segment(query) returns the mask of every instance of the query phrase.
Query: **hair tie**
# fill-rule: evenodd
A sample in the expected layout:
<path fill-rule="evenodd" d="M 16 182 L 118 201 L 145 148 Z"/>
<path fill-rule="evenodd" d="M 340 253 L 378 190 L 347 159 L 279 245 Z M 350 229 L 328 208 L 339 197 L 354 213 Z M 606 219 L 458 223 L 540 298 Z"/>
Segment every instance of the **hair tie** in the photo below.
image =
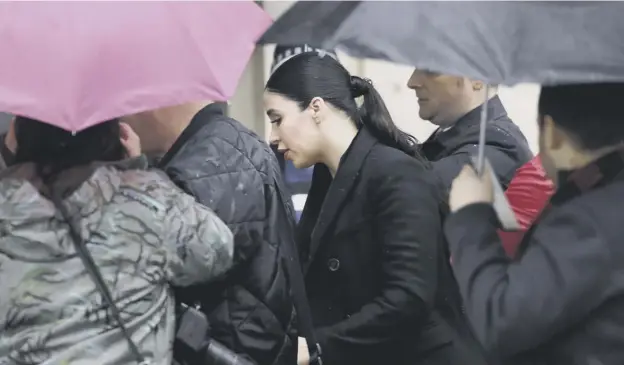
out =
<path fill-rule="evenodd" d="M 358 76 L 350 76 L 350 86 L 351 92 L 354 98 L 356 98 L 368 94 L 372 85 L 372 81 L 366 78 L 362 78 Z"/>

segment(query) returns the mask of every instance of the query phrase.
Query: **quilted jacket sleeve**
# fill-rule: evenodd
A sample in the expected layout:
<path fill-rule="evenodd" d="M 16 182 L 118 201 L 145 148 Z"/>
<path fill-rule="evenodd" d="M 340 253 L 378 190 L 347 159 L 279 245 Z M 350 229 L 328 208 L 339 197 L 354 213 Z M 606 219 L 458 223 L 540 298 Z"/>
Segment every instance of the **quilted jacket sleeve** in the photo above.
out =
<path fill-rule="evenodd" d="M 198 203 L 190 196 L 176 189 L 173 198 L 173 203 L 166 215 L 167 231 L 167 246 L 170 250 L 169 261 L 170 279 L 173 284 L 179 286 L 186 286 L 211 280 L 227 271 L 232 264 L 234 244 L 232 232 L 210 209 Z"/>
<path fill-rule="evenodd" d="M 260 244 L 263 240 L 266 216 L 265 187 L 261 173 L 251 164 L 246 160 L 246 156 L 239 151 L 227 141 L 217 136 L 211 136 L 210 143 L 206 143 L 193 150 L 198 157 L 191 157 L 167 167 L 165 171 L 174 183 L 188 194 L 194 197 L 197 202 L 211 209 L 230 229 L 234 235 L 235 244 L 234 266 L 247 261 L 256 254 Z M 220 161 L 212 156 L 224 156 Z M 200 158 L 203 156 L 211 156 L 211 158 Z"/>

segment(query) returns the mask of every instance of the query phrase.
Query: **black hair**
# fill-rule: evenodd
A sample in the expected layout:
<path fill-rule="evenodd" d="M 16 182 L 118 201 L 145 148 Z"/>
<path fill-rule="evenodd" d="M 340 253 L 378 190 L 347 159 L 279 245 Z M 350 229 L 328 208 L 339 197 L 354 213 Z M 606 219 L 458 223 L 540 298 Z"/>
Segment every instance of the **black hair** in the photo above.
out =
<path fill-rule="evenodd" d="M 546 115 L 550 116 L 558 126 L 570 134 L 580 146 L 590 151 L 617 145 L 624 142 L 624 120 L 622 116 L 622 99 L 624 95 L 624 83 L 598 83 L 588 84 L 573 84 L 542 87 L 539 99 L 538 110 L 540 117 L 540 123 Z"/>
<path fill-rule="evenodd" d="M 51 177 L 69 168 L 87 164 L 98 161 L 118 161 L 123 159 L 126 153 L 120 139 L 120 125 L 117 119 L 107 121 L 88 128 L 74 134 L 68 131 L 34 119 L 18 116 L 15 120 L 15 130 L 17 145 L 14 163 L 20 163 L 31 162 L 36 164 L 39 172 L 44 178 Z"/>
<path fill-rule="evenodd" d="M 306 109 L 314 97 L 320 97 L 327 103 L 340 110 L 353 120 L 358 128 L 365 126 L 380 142 L 400 150 L 412 156 L 422 159 L 417 140 L 412 136 L 400 130 L 394 123 L 383 100 L 370 81 L 351 75 L 341 64 L 331 57 L 326 55 L 322 57 L 317 52 L 307 52 L 295 56 L 278 67 L 270 77 L 266 86 L 267 90 L 284 96 L 298 103 L 302 110 Z M 358 108 L 355 98 L 363 96 L 363 106 Z"/>

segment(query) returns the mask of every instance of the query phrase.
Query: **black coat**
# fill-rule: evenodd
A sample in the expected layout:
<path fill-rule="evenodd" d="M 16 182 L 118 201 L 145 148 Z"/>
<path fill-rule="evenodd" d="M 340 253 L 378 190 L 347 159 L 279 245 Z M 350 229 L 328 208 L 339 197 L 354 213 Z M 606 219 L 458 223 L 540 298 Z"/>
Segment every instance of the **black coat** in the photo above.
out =
<path fill-rule="evenodd" d="M 448 188 L 463 166 L 469 163 L 472 156 L 477 154 L 482 106 L 480 106 L 460 118 L 452 128 L 443 132 L 438 129 L 422 146 L 422 152 L 432 163 L 434 168 Z M 503 188 L 506 189 L 518 168 L 530 160 L 533 156 L 525 137 L 520 130 L 507 115 L 506 111 L 499 98 L 496 96 L 488 101 L 488 120 L 486 130 L 485 156 L 489 160 L 496 175 Z"/>
<path fill-rule="evenodd" d="M 235 240 L 235 258 L 234 267 L 225 279 L 217 283 L 192 288 L 178 292 L 179 297 L 186 302 L 193 303 L 199 301 L 210 320 L 213 337 L 238 353 L 245 354 L 261 365 L 280 364 L 293 364 L 296 360 L 296 336 L 293 317 L 294 309 L 283 258 L 284 254 L 283 245 L 293 243 L 286 237 L 292 237 L 292 232 L 287 232 L 294 224 L 294 211 L 288 197 L 281 198 L 287 205 L 281 204 L 277 198 L 282 181 L 279 165 L 270 147 L 251 131 L 238 122 L 223 115 L 223 104 L 212 104 L 198 113 L 168 153 L 160 160 L 160 165 L 174 181 L 203 204 L 213 209 L 216 213 L 233 231 Z M 292 221 L 281 221 L 280 217 L 288 217 Z M 277 214 L 279 210 L 285 210 L 284 214 Z"/>
<path fill-rule="evenodd" d="M 453 264 L 464 299 L 467 311 L 475 331 L 487 350 L 499 359 L 493 364 L 512 365 L 621 365 L 624 361 L 624 257 L 622 207 L 624 203 L 624 152 L 617 152 L 570 174 L 562 174 L 559 180 L 561 184 L 545 211 L 523 240 L 517 261 L 513 262 L 507 258 L 498 238 L 496 216 L 492 208 L 485 204 L 470 205 L 450 216 L 445 227 L 453 255 Z"/>
<path fill-rule="evenodd" d="M 379 142 L 363 127 L 343 158 L 334 181 L 323 165 L 316 165 L 311 190 L 300 223 L 298 235 L 307 269 L 306 287 L 326 365 L 433 364 L 480 365 L 477 346 L 471 346 L 471 335 L 461 314 L 459 295 L 449 267 L 442 234 L 443 190 L 427 164 Z"/>

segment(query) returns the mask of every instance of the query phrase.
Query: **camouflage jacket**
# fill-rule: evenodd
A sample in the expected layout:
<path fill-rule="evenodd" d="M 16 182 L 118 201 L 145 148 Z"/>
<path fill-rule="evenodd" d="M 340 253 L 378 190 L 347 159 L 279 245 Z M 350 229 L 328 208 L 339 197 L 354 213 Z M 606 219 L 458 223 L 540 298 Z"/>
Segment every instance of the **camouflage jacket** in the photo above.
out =
<path fill-rule="evenodd" d="M 168 283 L 184 286 L 210 280 L 227 270 L 232 262 L 233 245 L 231 232 L 214 213 L 185 194 L 159 172 L 146 170 L 146 160 L 141 158 L 114 164 L 100 164 L 68 170 L 50 188 L 64 196 L 64 204 L 109 287 L 132 338 L 147 359 L 156 365 L 171 364 L 174 327 L 174 301 Z M 0 173 L 0 365 L 42 364 L 47 365 L 109 365 L 136 364 L 132 352 L 75 250 L 66 222 L 46 195 L 49 187 L 43 186 L 32 164 L 15 165 Z"/>

